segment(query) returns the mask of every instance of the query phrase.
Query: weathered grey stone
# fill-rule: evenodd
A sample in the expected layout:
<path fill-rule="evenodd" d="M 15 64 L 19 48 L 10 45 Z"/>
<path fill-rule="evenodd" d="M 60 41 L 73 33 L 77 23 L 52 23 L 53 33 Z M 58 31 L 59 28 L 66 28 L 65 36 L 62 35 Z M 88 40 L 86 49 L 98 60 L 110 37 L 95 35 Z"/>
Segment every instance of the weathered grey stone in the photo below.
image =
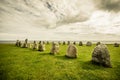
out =
<path fill-rule="evenodd" d="M 48 40 L 47 43 L 48 44 L 50 44 Z"/>
<path fill-rule="evenodd" d="M 98 42 L 97 41 L 96 46 L 102 43 Z"/>
<path fill-rule="evenodd" d="M 54 42 L 53 41 L 51 50 L 50 54 L 58 54 L 59 52 L 59 44 Z"/>
<path fill-rule="evenodd" d="M 46 44 L 44 40 L 43 43 L 44 44 Z"/>
<path fill-rule="evenodd" d="M 73 58 L 77 58 L 77 49 L 75 45 L 71 44 L 68 46 L 68 47 L 66 55 L 66 57 Z"/>
<path fill-rule="evenodd" d="M 20 48 L 22 44 L 20 40 L 18 43 Z"/>
<path fill-rule="evenodd" d="M 79 43 L 79 46 L 83 46 L 83 44 L 81 40 Z"/>
<path fill-rule="evenodd" d="M 70 41 L 68 41 L 67 44 L 70 45 Z"/>
<path fill-rule="evenodd" d="M 33 50 L 37 49 L 37 45 L 36 41 L 34 41 L 33 46 Z"/>
<path fill-rule="evenodd" d="M 110 56 L 109 52 L 106 45 L 102 44 L 99 44 L 99 45 L 95 47 L 94 51 L 92 53 L 92 62 L 95 63 L 102 65 L 106 67 L 111 67 Z"/>
<path fill-rule="evenodd" d="M 41 43 L 39 43 L 38 47 L 38 51 L 45 51 L 45 44 Z"/>
<path fill-rule="evenodd" d="M 19 40 L 17 40 L 15 44 L 15 46 L 19 47 Z"/>
<path fill-rule="evenodd" d="M 27 44 L 28 43 L 28 39 L 25 39 L 25 43 Z"/>
<path fill-rule="evenodd" d="M 22 48 L 27 48 L 28 46 L 28 44 L 27 43 L 23 43 L 22 46 Z"/>
<path fill-rule="evenodd" d="M 63 41 L 63 45 L 66 45 L 65 41 Z"/>
<path fill-rule="evenodd" d="M 59 40 L 58 44 L 61 45 L 61 42 Z"/>
<path fill-rule="evenodd" d="M 118 43 L 114 43 L 114 47 L 119 47 L 119 44 Z"/>
<path fill-rule="evenodd" d="M 28 48 L 33 49 L 33 43 L 29 43 L 28 46 Z"/>
<path fill-rule="evenodd" d="M 22 45 L 23 48 L 27 48 L 28 46 L 28 39 L 25 39 L 25 41 Z"/>
<path fill-rule="evenodd" d="M 76 42 L 74 40 L 73 44 L 76 45 Z"/>
<path fill-rule="evenodd" d="M 86 46 L 92 46 L 92 42 L 88 41 L 86 44 Z"/>
<path fill-rule="evenodd" d="M 39 41 L 39 44 L 43 43 L 41 42 L 43 41 Z"/>

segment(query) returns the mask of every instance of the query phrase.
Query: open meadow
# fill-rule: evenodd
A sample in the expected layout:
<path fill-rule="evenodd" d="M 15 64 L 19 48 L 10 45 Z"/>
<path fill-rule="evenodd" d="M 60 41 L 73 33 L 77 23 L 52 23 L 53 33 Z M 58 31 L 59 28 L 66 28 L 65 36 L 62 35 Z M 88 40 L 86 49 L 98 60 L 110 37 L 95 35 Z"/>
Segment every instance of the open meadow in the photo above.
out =
<path fill-rule="evenodd" d="M 46 44 L 46 49 L 44 52 L 36 51 L 38 50 L 33 50 L 29 48 L 23 48 L 17 47 L 13 44 L 0 44 L 0 80 L 120 80 L 120 47 L 115 47 L 112 45 L 111 44 L 107 45 L 110 53 L 112 68 L 104 68 L 106 67 L 96 65 L 91 63 L 92 56 L 92 52 L 95 46 L 96 46 L 95 44 L 91 46 L 84 46 L 86 45 L 80 46 L 76 45 L 78 50 L 78 57 L 75 59 L 70 59 L 65 57 L 66 52 L 68 45 L 60 45 L 60 50 L 59 54 L 55 55 L 50 55 L 51 44 Z"/>

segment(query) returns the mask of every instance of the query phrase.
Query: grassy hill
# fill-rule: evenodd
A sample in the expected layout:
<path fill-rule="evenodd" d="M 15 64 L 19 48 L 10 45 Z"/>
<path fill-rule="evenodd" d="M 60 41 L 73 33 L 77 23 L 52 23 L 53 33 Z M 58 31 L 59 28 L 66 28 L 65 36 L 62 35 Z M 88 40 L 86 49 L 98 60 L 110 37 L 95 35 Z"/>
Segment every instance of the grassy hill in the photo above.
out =
<path fill-rule="evenodd" d="M 52 45 L 46 45 L 46 51 L 42 52 L 26 48 L 15 47 L 13 44 L 0 44 L 0 80 L 119 80 L 120 78 L 120 47 L 113 47 L 113 45 L 107 45 L 111 56 L 111 62 L 113 67 L 111 68 L 103 68 L 105 67 L 95 65 L 90 62 L 93 49 L 94 49 L 95 45 L 91 46 L 92 47 L 86 46 L 78 46 L 77 44 L 78 52 L 78 58 L 76 59 L 69 59 L 64 56 L 66 54 L 67 46 L 68 45 L 60 45 L 60 53 L 56 55 L 51 55 L 49 54 L 51 46 Z"/>

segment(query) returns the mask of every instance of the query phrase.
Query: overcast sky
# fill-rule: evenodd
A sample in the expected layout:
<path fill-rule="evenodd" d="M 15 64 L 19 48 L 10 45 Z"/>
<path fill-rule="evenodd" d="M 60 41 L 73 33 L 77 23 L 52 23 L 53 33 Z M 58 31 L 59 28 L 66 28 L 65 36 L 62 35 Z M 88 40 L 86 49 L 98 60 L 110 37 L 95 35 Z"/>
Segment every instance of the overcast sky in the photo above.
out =
<path fill-rule="evenodd" d="M 0 0 L 0 40 L 10 40 L 23 39 L 27 38 L 31 40 L 110 40 L 108 41 L 115 40 L 120 41 L 120 0 Z"/>

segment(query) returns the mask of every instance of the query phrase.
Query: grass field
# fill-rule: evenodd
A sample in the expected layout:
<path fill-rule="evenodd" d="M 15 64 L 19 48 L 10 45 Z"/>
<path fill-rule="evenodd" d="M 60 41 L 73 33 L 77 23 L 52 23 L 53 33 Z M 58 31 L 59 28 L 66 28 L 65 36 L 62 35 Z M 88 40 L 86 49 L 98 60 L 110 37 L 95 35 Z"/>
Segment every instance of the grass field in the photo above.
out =
<path fill-rule="evenodd" d="M 94 65 L 90 62 L 93 49 L 94 49 L 95 45 L 94 45 L 90 47 L 83 45 L 85 46 L 77 46 L 78 50 L 78 58 L 76 59 L 69 59 L 64 56 L 66 52 L 67 48 L 67 45 L 60 45 L 60 53 L 56 55 L 51 55 L 49 54 L 51 45 L 46 45 L 46 51 L 42 52 L 36 51 L 31 49 L 25 48 L 16 47 L 12 44 L 0 44 L 0 80 L 120 80 L 120 47 L 113 47 L 113 45 L 107 45 L 111 56 L 111 62 L 113 67 L 111 68 L 105 68 L 101 66 Z"/>

